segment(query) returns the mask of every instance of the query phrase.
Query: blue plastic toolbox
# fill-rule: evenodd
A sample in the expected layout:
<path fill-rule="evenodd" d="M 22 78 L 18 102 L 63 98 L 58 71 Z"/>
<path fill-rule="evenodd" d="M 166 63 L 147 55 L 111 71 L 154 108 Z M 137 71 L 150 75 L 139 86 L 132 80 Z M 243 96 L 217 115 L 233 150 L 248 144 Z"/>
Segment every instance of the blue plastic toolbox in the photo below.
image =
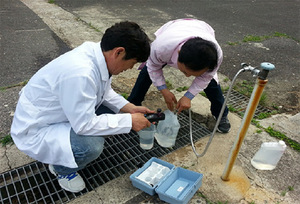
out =
<path fill-rule="evenodd" d="M 157 193 L 160 199 L 166 202 L 173 204 L 186 204 L 192 198 L 196 191 L 201 187 L 203 175 L 199 173 L 179 167 L 176 168 L 175 166 L 169 163 L 159 159 L 155 157 L 153 157 L 130 176 L 133 186 L 151 195 Z"/>

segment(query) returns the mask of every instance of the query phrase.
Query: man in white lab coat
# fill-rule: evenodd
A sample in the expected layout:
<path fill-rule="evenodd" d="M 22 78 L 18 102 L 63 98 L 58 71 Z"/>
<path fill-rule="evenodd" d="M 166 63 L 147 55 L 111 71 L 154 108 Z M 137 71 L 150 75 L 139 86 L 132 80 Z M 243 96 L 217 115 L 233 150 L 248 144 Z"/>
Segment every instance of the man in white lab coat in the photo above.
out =
<path fill-rule="evenodd" d="M 85 183 L 77 171 L 84 168 L 87 164 L 99 157 L 103 149 L 105 136 L 125 133 L 129 133 L 131 129 L 138 131 L 152 124 L 144 117 L 144 113 L 154 113 L 147 108 L 130 103 L 111 88 L 111 77 L 133 67 L 135 63 L 147 60 L 150 53 L 149 38 L 136 23 L 126 21 L 117 23 L 106 30 L 100 43 L 87 42 L 55 59 L 43 67 L 31 78 L 26 86 L 21 90 L 11 129 L 11 135 L 17 147 L 31 157 L 41 162 L 49 164 L 49 170 L 58 177 L 58 181 L 61 187 L 72 192 L 79 192 L 85 188 Z M 109 109 L 109 114 L 102 110 Z"/>

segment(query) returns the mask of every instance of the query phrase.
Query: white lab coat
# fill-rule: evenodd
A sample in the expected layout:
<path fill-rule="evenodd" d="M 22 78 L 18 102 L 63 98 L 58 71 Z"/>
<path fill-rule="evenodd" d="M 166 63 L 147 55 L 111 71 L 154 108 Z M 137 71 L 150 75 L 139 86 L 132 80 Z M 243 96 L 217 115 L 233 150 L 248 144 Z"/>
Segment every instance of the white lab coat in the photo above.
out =
<path fill-rule="evenodd" d="M 100 47 L 100 43 L 86 42 L 77 48 L 57 58 L 39 70 L 29 81 L 20 93 L 20 97 L 15 112 L 11 129 L 11 135 L 17 147 L 31 157 L 41 162 L 50 164 L 61 165 L 71 168 L 77 167 L 71 148 L 70 139 L 70 130 L 72 126 L 76 134 L 98 136 L 111 135 L 125 133 L 129 133 L 132 127 L 132 121 L 130 113 L 116 114 L 104 114 L 96 117 L 95 110 L 101 104 L 105 105 L 117 113 L 128 101 L 111 89 L 111 79 L 109 75 L 105 59 Z"/>

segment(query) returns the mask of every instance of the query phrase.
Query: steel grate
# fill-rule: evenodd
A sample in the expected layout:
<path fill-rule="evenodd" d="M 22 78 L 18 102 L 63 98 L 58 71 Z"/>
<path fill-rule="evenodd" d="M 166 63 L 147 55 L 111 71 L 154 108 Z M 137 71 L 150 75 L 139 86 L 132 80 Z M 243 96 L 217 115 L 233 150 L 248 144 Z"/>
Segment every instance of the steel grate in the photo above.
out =
<path fill-rule="evenodd" d="M 155 142 L 154 147 L 150 150 L 145 151 L 139 147 L 139 140 L 138 135 L 134 132 L 114 136 L 106 139 L 106 143 L 103 152 L 100 157 L 91 163 L 84 169 L 79 172 L 85 181 L 86 185 L 86 189 L 78 193 L 73 193 L 63 190 L 59 185 L 56 178 L 48 171 L 48 165 L 39 162 L 35 162 L 4 173 L 0 175 L 0 199 L 2 204 L 29 203 L 65 203 L 102 185 L 109 181 L 138 168 L 146 162 L 152 157 L 160 157 L 169 153 L 190 143 L 189 130 L 189 117 L 183 114 L 179 114 L 179 121 L 181 125 L 175 145 L 173 148 L 165 148 L 161 147 Z M 194 121 L 193 122 L 193 136 L 195 141 L 211 133 L 207 128 Z"/>
<path fill-rule="evenodd" d="M 231 92 L 228 100 L 227 103 L 228 106 L 233 106 L 237 113 L 238 113 L 241 115 L 243 115 L 244 114 L 246 110 L 250 99 L 248 97 L 241 94 L 236 91 L 232 90 Z M 254 115 L 254 116 L 252 117 L 257 118 L 260 113 L 271 113 L 271 110 L 264 107 L 260 105 L 258 105 Z M 224 92 L 224 97 L 226 97 L 227 92 Z"/>

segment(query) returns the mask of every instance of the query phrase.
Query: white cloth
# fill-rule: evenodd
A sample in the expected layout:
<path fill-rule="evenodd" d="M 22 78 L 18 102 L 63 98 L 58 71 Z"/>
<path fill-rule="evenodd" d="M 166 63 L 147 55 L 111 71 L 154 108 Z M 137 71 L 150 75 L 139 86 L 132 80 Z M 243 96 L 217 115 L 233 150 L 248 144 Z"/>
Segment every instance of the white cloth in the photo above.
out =
<path fill-rule="evenodd" d="M 71 126 L 76 133 L 82 135 L 99 136 L 129 133 L 132 127 L 131 115 L 127 113 L 119 114 L 105 114 L 97 116 L 94 109 L 102 104 L 108 107 L 115 112 L 118 113 L 122 107 L 128 103 L 128 101 L 111 89 L 111 79 L 109 75 L 105 59 L 100 47 L 100 43 L 86 42 L 77 48 L 57 58 L 39 70 L 29 81 L 20 93 L 20 97 L 17 105 L 11 129 L 11 135 L 17 147 L 31 157 L 44 163 L 65 166 L 71 168 L 77 167 L 71 148 L 70 139 L 70 132 Z"/>

